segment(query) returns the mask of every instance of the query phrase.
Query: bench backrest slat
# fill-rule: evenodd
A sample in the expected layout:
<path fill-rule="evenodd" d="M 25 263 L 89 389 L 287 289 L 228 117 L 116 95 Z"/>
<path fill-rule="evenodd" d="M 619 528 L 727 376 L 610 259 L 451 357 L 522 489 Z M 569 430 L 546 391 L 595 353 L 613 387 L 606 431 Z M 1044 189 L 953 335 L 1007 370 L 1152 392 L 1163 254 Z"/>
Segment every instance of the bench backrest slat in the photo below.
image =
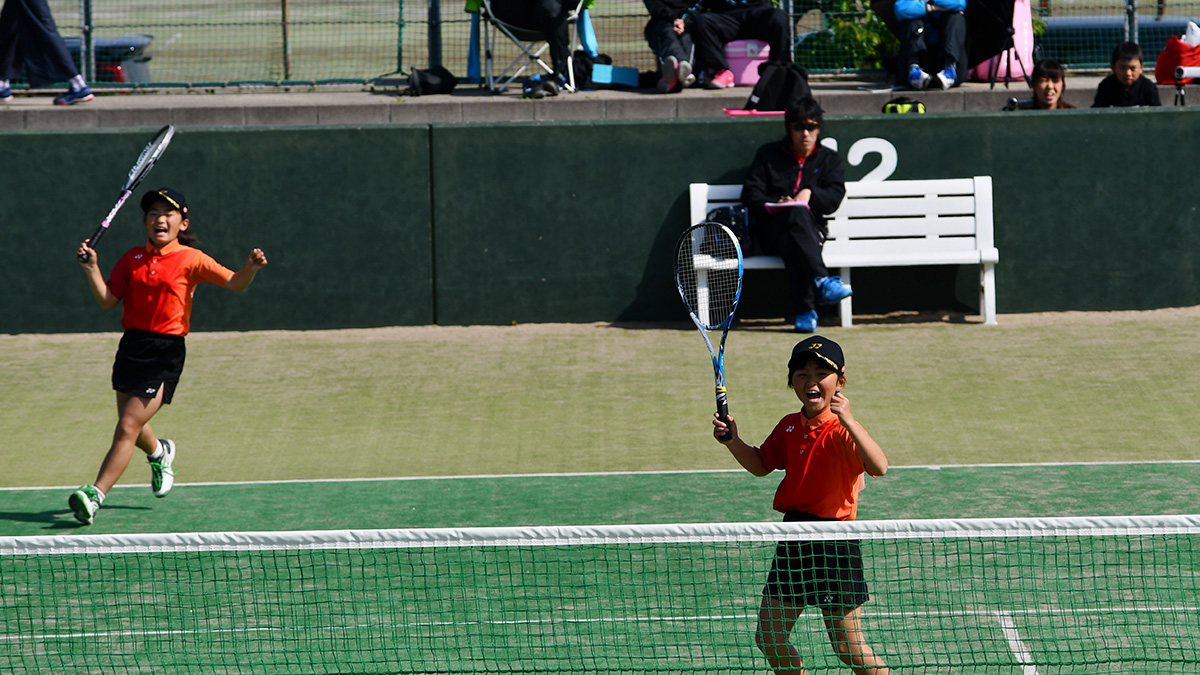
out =
<path fill-rule="evenodd" d="M 831 257 L 862 255 L 906 255 L 918 253 L 949 253 L 956 252 L 971 253 L 976 251 L 974 238 L 949 238 L 943 237 L 934 239 L 920 238 L 863 239 L 857 240 L 826 240 L 823 249 L 824 255 Z M 977 254 L 971 262 L 978 262 Z"/>
<path fill-rule="evenodd" d="M 975 199 L 970 196 L 953 196 L 945 197 L 917 196 L 919 197 L 859 198 L 847 197 L 837 211 L 831 215 L 831 219 L 883 216 L 928 215 L 974 215 L 976 211 Z"/>
<path fill-rule="evenodd" d="M 829 239 L 888 238 L 905 237 L 974 237 L 976 233 L 976 218 L 969 216 L 929 218 L 875 218 L 863 220 L 836 220 L 829 223 Z"/>

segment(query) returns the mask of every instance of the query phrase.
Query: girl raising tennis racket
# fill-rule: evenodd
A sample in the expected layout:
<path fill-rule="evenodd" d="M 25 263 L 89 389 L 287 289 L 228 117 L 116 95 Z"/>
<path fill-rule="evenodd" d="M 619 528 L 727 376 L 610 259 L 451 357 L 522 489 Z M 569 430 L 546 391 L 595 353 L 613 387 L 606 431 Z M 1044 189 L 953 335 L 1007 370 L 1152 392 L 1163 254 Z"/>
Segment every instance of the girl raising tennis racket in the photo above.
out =
<path fill-rule="evenodd" d="M 176 190 L 165 188 L 146 193 L 141 200 L 148 243 L 130 250 L 119 259 L 106 282 L 100 274 L 97 254 L 85 240 L 76 251 L 94 297 L 103 309 L 110 310 L 123 302 L 122 317 L 123 334 L 115 359 L 112 374 L 119 418 L 109 451 L 103 461 L 94 484 L 84 485 L 69 496 L 69 504 L 79 522 L 91 524 L 107 493 L 124 472 L 136 446 L 148 456 L 151 469 L 151 486 L 155 497 L 164 497 L 172 489 L 176 448 L 172 441 L 157 438 L 148 423 L 163 404 L 169 404 L 183 369 L 194 287 L 205 281 L 234 290 L 244 290 L 268 261 L 260 248 L 249 252 L 243 268 L 235 274 L 195 247 L 196 237 L 189 231 L 188 207 L 184 196 Z"/>
<path fill-rule="evenodd" d="M 774 509 L 785 513 L 784 521 L 854 520 L 863 473 L 884 476 L 889 465 L 884 452 L 852 415 L 848 399 L 840 392 L 845 385 L 845 361 L 840 345 L 826 338 L 816 335 L 795 345 L 788 364 L 789 384 L 802 404 L 802 411 L 785 416 L 759 448 L 743 443 L 733 418 L 714 419 L 714 435 L 726 446 L 742 467 L 755 476 L 764 476 L 779 468 L 786 472 L 775 495 Z M 780 541 L 764 587 L 756 632 L 756 643 L 776 673 L 805 674 L 799 651 L 789 643 L 790 632 L 807 605 L 820 608 L 829 639 L 840 660 L 858 675 L 887 675 L 889 669 L 866 642 L 861 628 L 860 606 L 869 600 L 859 541 Z M 731 431 L 732 437 L 723 441 L 722 436 Z"/>

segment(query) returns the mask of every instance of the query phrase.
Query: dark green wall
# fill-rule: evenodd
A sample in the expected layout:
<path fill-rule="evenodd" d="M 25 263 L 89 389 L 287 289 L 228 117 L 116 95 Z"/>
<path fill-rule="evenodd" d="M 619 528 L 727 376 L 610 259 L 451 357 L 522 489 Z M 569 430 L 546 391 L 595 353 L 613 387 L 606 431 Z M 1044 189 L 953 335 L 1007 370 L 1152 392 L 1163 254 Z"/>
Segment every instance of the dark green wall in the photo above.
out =
<path fill-rule="evenodd" d="M 250 248 L 262 247 L 270 263 L 245 293 L 233 293 L 205 283 L 196 290 L 192 330 L 306 329 L 432 323 L 428 129 L 424 127 L 378 127 L 366 129 L 325 128 L 181 130 L 148 179 L 118 215 L 97 251 L 106 275 L 122 252 L 145 241 L 138 200 L 145 189 L 169 185 L 183 191 L 189 201 L 191 226 L 201 239 L 200 247 L 229 268 L 240 269 Z M 95 305 L 73 252 L 92 232 L 116 200 L 122 182 L 152 130 L 137 131 L 5 133 L 0 138 L 6 156 L 0 193 L 0 268 L 5 278 L 0 293 L 0 333 L 119 330 L 119 309 L 105 314 Z"/>
<path fill-rule="evenodd" d="M 197 293 L 194 330 L 302 329 L 391 325 L 682 319 L 670 276 L 670 255 L 676 235 L 688 219 L 687 184 L 738 182 L 756 147 L 781 135 L 778 118 L 693 121 L 231 129 L 182 129 L 146 186 L 173 185 L 190 197 L 193 224 L 206 251 L 236 270 L 251 247 L 262 246 L 272 262 L 244 295 L 204 286 Z M 1137 309 L 1200 304 L 1196 270 L 1200 238 L 1188 159 L 1200 122 L 1192 108 L 1160 110 L 840 117 L 827 120 L 825 135 L 836 139 L 843 156 L 862 138 L 884 138 L 896 149 L 895 179 L 991 175 L 995 179 L 998 311 Z M 0 183 L 1 333 L 117 330 L 118 313 L 103 314 L 93 303 L 72 253 L 105 214 L 149 130 L 9 133 L 0 134 L 7 158 Z M 855 310 L 968 309 L 976 303 L 973 268 L 857 269 Z M 756 271 L 748 276 L 743 316 L 780 316 L 787 308 L 780 274 Z M 107 271 L 121 251 L 142 241 L 139 208 L 130 203 L 100 246 L 103 266 Z M 847 166 L 851 181 L 874 169 L 878 156 L 868 155 L 860 166 Z"/>

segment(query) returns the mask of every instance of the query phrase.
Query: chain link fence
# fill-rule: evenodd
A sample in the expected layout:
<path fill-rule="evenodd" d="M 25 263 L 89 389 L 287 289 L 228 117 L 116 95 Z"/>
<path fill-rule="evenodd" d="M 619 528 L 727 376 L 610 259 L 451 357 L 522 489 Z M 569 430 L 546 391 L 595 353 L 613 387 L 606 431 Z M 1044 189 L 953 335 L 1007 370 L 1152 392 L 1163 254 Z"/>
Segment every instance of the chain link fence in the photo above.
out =
<path fill-rule="evenodd" d="M 207 87 L 263 85 L 367 84 L 439 63 L 464 80 L 479 70 L 467 60 L 475 37 L 473 18 L 458 0 L 243 0 L 49 0 L 59 29 L 78 59 L 86 79 L 100 87 Z M 1123 39 L 1141 42 L 1149 68 L 1170 35 L 1181 35 L 1189 19 L 1200 23 L 1200 0 L 1162 0 L 1141 6 L 1134 0 L 1034 0 L 1035 58 L 1056 58 L 1073 71 L 1107 69 L 1111 49 Z M 888 28 L 863 0 L 784 0 L 793 19 L 796 59 L 817 76 L 882 76 L 897 42 Z M 619 65 L 652 72 L 657 67 L 641 33 L 648 16 L 641 0 L 600 0 L 590 13 L 601 51 Z M 501 44 L 495 60 L 505 63 L 518 55 L 515 49 Z"/>

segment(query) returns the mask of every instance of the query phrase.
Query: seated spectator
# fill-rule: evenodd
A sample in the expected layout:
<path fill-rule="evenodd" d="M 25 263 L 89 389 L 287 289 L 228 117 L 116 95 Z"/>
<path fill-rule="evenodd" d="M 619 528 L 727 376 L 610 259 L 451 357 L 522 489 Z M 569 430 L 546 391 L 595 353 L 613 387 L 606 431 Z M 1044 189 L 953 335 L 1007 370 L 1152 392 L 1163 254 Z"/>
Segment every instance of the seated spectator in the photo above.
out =
<path fill-rule="evenodd" d="M 1144 65 L 1142 50 L 1138 44 L 1126 41 L 1117 45 L 1112 54 L 1110 64 L 1113 74 L 1104 78 L 1098 86 L 1092 108 L 1115 107 L 1162 106 L 1156 85 L 1143 75 Z"/>
<path fill-rule="evenodd" d="M 693 0 L 643 0 L 651 17 L 644 30 L 644 36 L 658 60 L 661 76 L 656 88 L 659 93 L 667 93 L 679 90 L 695 82 L 692 65 L 693 55 L 693 36 L 687 31 L 683 17 L 688 8 L 693 4 Z"/>
<path fill-rule="evenodd" d="M 1005 109 L 1010 110 L 1023 110 L 1027 109 L 1048 110 L 1074 109 L 1076 107 L 1063 99 L 1063 95 L 1065 91 L 1065 72 L 1063 68 L 1056 60 L 1046 59 L 1035 64 L 1031 74 L 1030 81 L 1033 92 L 1033 98 L 1021 100 L 1011 99 Z"/>
<path fill-rule="evenodd" d="M 570 0 L 492 0 L 491 7 L 496 17 L 502 21 L 524 29 L 541 32 L 548 45 L 554 75 L 544 79 L 545 94 L 555 95 L 569 81 L 568 60 L 570 53 L 568 22 L 570 13 L 578 6 L 577 2 Z M 469 1 L 467 11 L 471 11 Z"/>
<path fill-rule="evenodd" d="M 792 59 L 788 16 L 783 10 L 773 6 L 769 0 L 702 0 L 685 13 L 684 19 L 687 30 L 694 34 L 696 64 L 702 72 L 706 88 L 720 89 L 734 86 L 734 78 L 723 51 L 727 42 L 742 39 L 756 39 L 766 41 L 770 48 L 768 60 L 791 64 Z"/>
<path fill-rule="evenodd" d="M 965 16 L 966 0 L 895 0 L 894 10 L 900 29 L 898 36 L 900 45 L 897 81 L 906 83 L 913 90 L 925 90 L 934 81 L 942 90 L 957 86 L 967 74 L 967 25 Z"/>
<path fill-rule="evenodd" d="M 788 276 L 796 331 L 811 333 L 817 330 L 817 304 L 836 304 L 851 294 L 851 289 L 842 283 L 840 277 L 830 276 L 822 258 L 827 216 L 837 209 L 845 194 L 844 163 L 837 153 L 818 144 L 823 122 L 823 110 L 811 96 L 796 99 L 784 113 L 786 137 L 759 148 L 744 180 L 741 201 L 749 210 L 754 243 L 767 254 L 782 256 Z"/>

